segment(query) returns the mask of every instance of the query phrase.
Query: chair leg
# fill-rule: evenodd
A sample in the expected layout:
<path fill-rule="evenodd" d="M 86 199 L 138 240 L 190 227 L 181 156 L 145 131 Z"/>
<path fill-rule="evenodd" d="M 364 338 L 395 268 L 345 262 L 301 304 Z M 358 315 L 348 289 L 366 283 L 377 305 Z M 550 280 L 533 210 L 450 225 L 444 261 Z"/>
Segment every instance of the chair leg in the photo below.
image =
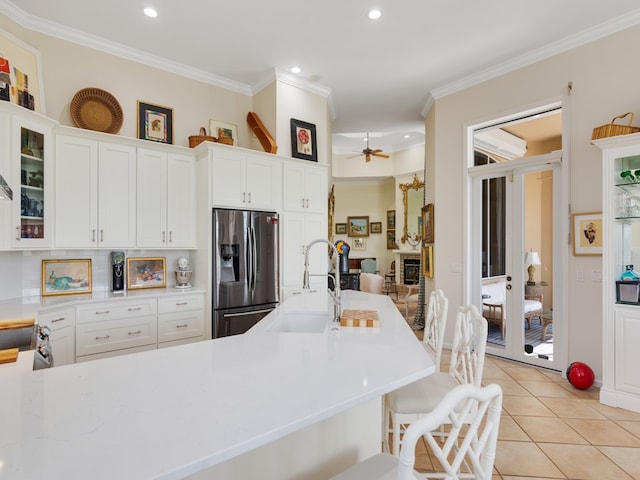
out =
<path fill-rule="evenodd" d="M 386 398 L 383 396 L 382 400 L 383 404 L 382 409 L 382 451 L 386 453 L 390 453 L 389 444 L 389 436 L 390 432 L 389 425 L 389 416 L 390 412 L 386 402 Z"/>
<path fill-rule="evenodd" d="M 400 452 L 400 442 L 401 444 L 400 437 L 401 425 L 395 417 L 392 412 L 390 415 L 392 433 L 391 438 L 393 449 L 393 455 L 398 459 Z"/>

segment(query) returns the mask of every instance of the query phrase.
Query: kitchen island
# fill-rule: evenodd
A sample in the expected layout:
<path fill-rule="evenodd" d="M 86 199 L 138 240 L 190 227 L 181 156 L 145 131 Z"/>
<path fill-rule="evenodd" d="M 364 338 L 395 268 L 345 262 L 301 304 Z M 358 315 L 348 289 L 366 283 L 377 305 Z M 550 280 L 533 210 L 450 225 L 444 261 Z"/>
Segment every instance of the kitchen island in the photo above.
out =
<path fill-rule="evenodd" d="M 0 479 L 151 479 L 204 478 L 323 479 L 380 450 L 382 395 L 434 372 L 434 364 L 389 297 L 354 291 L 342 292 L 342 308 L 377 310 L 380 327 L 339 327 L 331 322 L 318 332 L 285 331 L 283 320 L 332 309 L 331 299 L 324 292 L 302 293 L 289 299 L 246 334 L 33 372 L 0 365 L 0 425 Z"/>

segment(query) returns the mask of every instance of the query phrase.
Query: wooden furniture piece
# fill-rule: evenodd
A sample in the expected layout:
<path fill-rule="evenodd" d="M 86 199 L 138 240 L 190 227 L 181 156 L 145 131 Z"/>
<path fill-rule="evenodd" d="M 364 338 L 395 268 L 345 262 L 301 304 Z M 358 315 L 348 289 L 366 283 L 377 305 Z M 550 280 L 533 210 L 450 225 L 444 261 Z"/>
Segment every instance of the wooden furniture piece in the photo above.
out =
<path fill-rule="evenodd" d="M 390 295 L 391 293 L 395 293 L 396 301 L 398 300 L 398 294 L 397 285 L 395 282 L 395 272 L 391 272 L 384 275 L 385 283 L 383 293 Z"/>
<path fill-rule="evenodd" d="M 439 372 L 403 387 L 390 393 L 386 397 L 384 418 L 390 419 L 393 452 L 394 456 L 398 457 L 401 441 L 401 430 L 409 424 L 430 413 L 436 408 L 446 394 L 460 384 L 471 384 L 477 387 L 481 385 L 486 347 L 487 323 L 474 305 L 460 307 L 457 313 L 451 351 L 449 372 Z"/>
<path fill-rule="evenodd" d="M 541 339 L 543 342 L 546 341 L 547 332 L 548 326 L 553 323 L 553 309 L 547 309 L 541 311 L 538 315 L 541 321 L 542 326 Z"/>
<path fill-rule="evenodd" d="M 543 307 L 543 296 L 542 285 L 525 285 L 524 317 L 528 327 L 530 330 L 530 321 L 536 317 L 542 324 L 543 322 L 541 315 Z"/>
<path fill-rule="evenodd" d="M 496 384 L 491 384 L 486 387 L 471 385 L 458 385 L 446 394 L 433 411 L 411 424 L 405 432 L 402 450 L 398 458 L 385 453 L 380 453 L 332 478 L 332 480 L 392 479 L 403 480 L 415 480 L 414 471 L 416 443 L 423 439 L 442 468 L 435 468 L 440 473 L 435 475 L 427 474 L 427 478 L 473 478 L 481 480 L 491 479 L 497 444 L 498 432 L 502 407 L 502 389 Z M 440 441 L 440 427 L 450 424 L 450 431 L 446 442 Z"/>

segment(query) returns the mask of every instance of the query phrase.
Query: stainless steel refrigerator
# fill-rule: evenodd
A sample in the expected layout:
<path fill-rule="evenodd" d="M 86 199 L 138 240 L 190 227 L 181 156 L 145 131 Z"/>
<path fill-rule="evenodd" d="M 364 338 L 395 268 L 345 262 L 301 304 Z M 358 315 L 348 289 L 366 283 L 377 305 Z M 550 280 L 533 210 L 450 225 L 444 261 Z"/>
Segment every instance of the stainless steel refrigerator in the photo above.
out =
<path fill-rule="evenodd" d="M 214 338 L 244 333 L 276 307 L 279 301 L 279 284 L 278 253 L 279 249 L 278 214 L 273 212 L 245 211 L 239 210 L 213 209 L 213 268 L 212 299 L 212 334 Z"/>

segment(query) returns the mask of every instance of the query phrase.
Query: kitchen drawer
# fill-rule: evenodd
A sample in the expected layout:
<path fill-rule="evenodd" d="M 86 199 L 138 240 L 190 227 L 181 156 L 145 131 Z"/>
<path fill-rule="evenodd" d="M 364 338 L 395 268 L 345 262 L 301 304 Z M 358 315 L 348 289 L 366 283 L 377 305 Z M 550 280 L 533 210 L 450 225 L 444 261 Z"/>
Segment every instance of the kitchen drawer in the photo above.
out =
<path fill-rule="evenodd" d="M 204 335 L 204 310 L 196 310 L 194 311 L 162 314 L 158 315 L 158 343 L 202 336 Z"/>
<path fill-rule="evenodd" d="M 80 324 L 76 328 L 76 357 L 87 355 L 118 350 L 157 343 L 157 324 L 156 315 L 151 316 L 112 320 Z"/>
<path fill-rule="evenodd" d="M 155 315 L 157 311 L 157 302 L 155 298 L 147 299 L 135 301 L 118 301 L 94 303 L 77 307 L 77 323 L 98 322 L 124 318 L 131 319 L 144 316 Z"/>
<path fill-rule="evenodd" d="M 204 309 L 204 295 L 200 294 L 195 295 L 175 296 L 163 298 L 158 298 L 158 313 L 169 313 L 192 310 Z"/>
<path fill-rule="evenodd" d="M 129 354 L 147 351 L 156 350 L 157 348 L 155 344 L 131 348 L 120 350 L 82 356 L 76 358 L 76 363 L 81 363 L 100 359 L 107 358 Z"/>
<path fill-rule="evenodd" d="M 51 311 L 47 311 L 38 313 L 38 325 L 47 326 L 52 330 L 58 330 L 69 326 L 73 327 L 75 323 L 75 309 L 72 305 L 71 307 L 59 308 Z"/>

